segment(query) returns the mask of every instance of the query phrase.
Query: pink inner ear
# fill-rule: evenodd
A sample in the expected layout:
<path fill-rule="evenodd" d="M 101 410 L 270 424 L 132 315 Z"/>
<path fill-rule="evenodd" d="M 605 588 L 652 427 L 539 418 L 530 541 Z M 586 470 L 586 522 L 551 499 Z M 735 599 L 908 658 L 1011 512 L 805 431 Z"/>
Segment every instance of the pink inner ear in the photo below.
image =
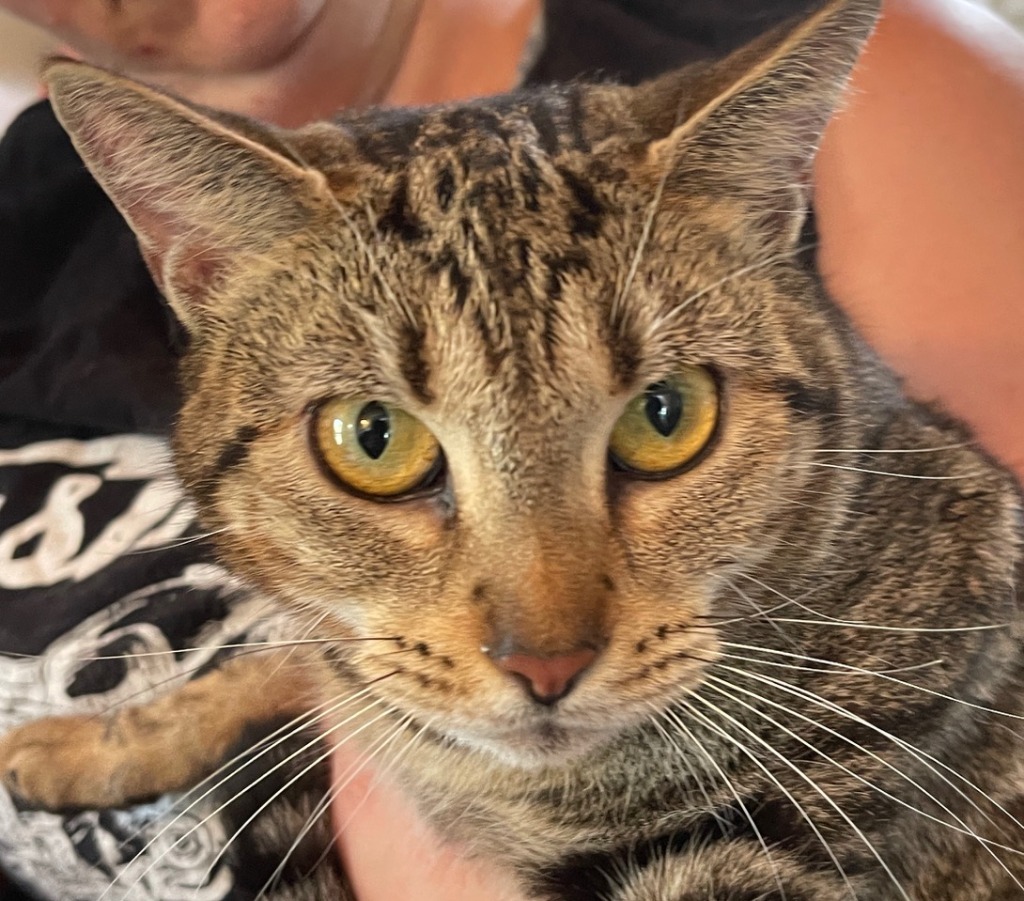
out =
<path fill-rule="evenodd" d="M 160 108 L 150 109 L 140 100 L 138 105 L 106 106 L 100 103 L 72 107 L 65 111 L 83 158 L 122 212 L 136 235 L 142 255 L 161 292 L 176 305 L 180 316 L 187 317 L 188 307 L 202 305 L 234 255 L 224 246 L 225 234 L 216 234 L 198 222 L 198 198 L 189 192 L 186 182 L 197 173 L 181 170 L 172 148 L 160 141 L 161 129 L 168 129 L 167 122 L 161 120 Z M 196 139 L 202 139 L 203 131 L 196 125 Z"/>
<path fill-rule="evenodd" d="M 205 306 L 211 290 L 220 279 L 228 261 L 224 253 L 209 246 L 194 245 L 183 249 L 185 256 L 179 260 L 169 275 L 170 282 L 167 287 L 181 304 L 193 307 Z"/>
<path fill-rule="evenodd" d="M 184 308 L 204 306 L 211 290 L 220 279 L 230 256 L 223 246 L 218 247 L 208 234 L 198 231 L 193 227 L 187 238 L 182 234 L 175 235 L 167 230 L 160 236 L 158 228 L 149 228 L 138 221 L 136 208 L 131 213 L 133 226 L 138 234 L 141 253 L 158 287 L 167 298 Z M 153 217 L 154 223 L 160 217 Z"/>

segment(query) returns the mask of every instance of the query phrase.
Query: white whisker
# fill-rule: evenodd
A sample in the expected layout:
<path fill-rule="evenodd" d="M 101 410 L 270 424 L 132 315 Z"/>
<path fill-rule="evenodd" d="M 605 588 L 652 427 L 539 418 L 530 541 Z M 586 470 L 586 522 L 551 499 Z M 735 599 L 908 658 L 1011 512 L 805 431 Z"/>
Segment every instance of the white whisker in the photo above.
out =
<path fill-rule="evenodd" d="M 799 625 L 826 626 L 830 627 L 855 629 L 860 630 L 918 634 L 942 634 L 993 631 L 1007 629 L 1012 626 L 1008 623 L 1000 623 L 974 626 L 952 627 L 925 627 L 891 626 L 877 624 L 860 621 L 851 621 L 835 619 L 802 619 L 781 617 L 776 619 L 777 622 Z"/>
<path fill-rule="evenodd" d="M 731 744 L 745 756 L 779 789 L 808 825 L 838 872 L 851 897 L 856 899 L 856 893 L 842 865 L 831 846 L 805 808 L 798 800 L 753 752 L 744 743 L 696 709 L 690 702 L 685 700 L 679 702 L 689 715 L 700 722 L 708 729 Z M 721 714 L 716 707 L 697 695 L 692 693 L 692 699 L 701 701 L 715 712 Z M 806 781 L 812 781 L 797 769 L 797 773 Z M 794 767 L 783 759 L 787 766 Z"/>
<path fill-rule="evenodd" d="M 814 453 L 830 454 L 877 455 L 900 454 L 922 454 L 935 453 L 972 447 L 971 443 L 960 442 L 940 446 L 921 448 L 820 448 L 814 449 Z"/>
<path fill-rule="evenodd" d="M 797 246 L 787 251 L 769 256 L 752 264 L 736 269 L 718 280 L 687 296 L 667 313 L 656 321 L 656 329 L 650 330 L 651 334 L 655 331 L 663 329 L 670 324 L 672 320 L 695 302 L 718 288 L 737 278 L 782 261 L 790 259 L 816 246 L 816 242 Z"/>
<path fill-rule="evenodd" d="M 690 745 L 701 752 L 729 790 L 752 829 L 772 869 L 773 874 L 782 901 L 786 901 L 786 893 L 776 864 L 763 834 L 732 781 L 714 758 L 675 712 L 671 710 L 664 710 L 659 713 L 669 720 L 690 739 Z M 688 757 L 667 731 L 654 719 L 655 725 L 675 750 L 682 761 Z"/>
<path fill-rule="evenodd" d="M 212 874 L 213 870 L 232 845 L 262 812 L 279 797 L 312 770 L 330 757 L 336 750 L 336 744 L 315 757 L 313 761 L 302 768 L 270 795 L 235 831 L 217 853 L 199 881 L 199 885 L 205 884 Z M 288 756 L 265 773 L 260 773 L 260 780 L 264 779 L 273 772 L 289 763 L 310 748 L 318 744 L 347 725 L 352 720 L 362 715 L 371 707 L 384 703 L 378 699 L 365 706 L 359 712 L 332 726 L 316 738 Z M 383 711 L 361 725 L 345 737 L 346 742 L 383 719 L 394 714 L 394 708 L 389 704 Z M 243 790 L 221 805 L 217 812 L 226 808 L 241 796 L 247 788 Z"/>
<path fill-rule="evenodd" d="M 612 322 L 616 322 L 620 313 L 621 306 L 632 287 L 636 277 L 642 257 L 650 238 L 657 212 L 660 207 L 666 184 L 672 170 L 670 166 L 666 166 L 657 184 L 651 201 L 647 208 L 637 245 L 631 258 L 630 265 L 621 289 L 614 297 L 610 309 L 609 317 Z"/>
<path fill-rule="evenodd" d="M 268 878 L 256 896 L 254 901 L 264 898 L 267 892 L 272 890 L 283 873 L 291 857 L 311 830 L 321 818 L 327 814 L 334 799 L 363 768 L 359 767 L 351 778 L 347 778 L 352 766 L 337 779 L 332 781 L 323 797 L 307 818 L 306 822 L 283 855 L 278 865 Z M 406 715 L 365 752 L 366 758 L 365 767 L 376 755 L 381 753 L 405 731 L 413 719 L 411 715 Z M 325 855 L 333 850 L 333 841 L 324 850 L 314 866 L 319 866 Z M 343 739 L 331 748 L 331 754 L 347 740 Z"/>
<path fill-rule="evenodd" d="M 239 754 L 193 788 L 185 797 L 196 792 L 205 784 L 214 780 L 217 776 L 231 769 L 217 781 L 208 787 L 185 808 L 177 813 L 143 848 L 140 855 L 150 848 L 174 823 L 235 776 L 238 764 L 248 765 L 269 753 L 281 742 L 292 735 L 363 697 L 372 690 L 372 685 L 366 687 L 340 701 L 319 706 L 331 708 L 319 713 L 301 715 L 291 722 L 306 720 L 296 727 L 287 724 L 272 734 L 279 737 L 250 757 L 248 749 Z M 148 865 L 128 888 L 129 892 L 138 885 L 171 850 L 219 814 L 221 810 L 233 803 L 240 795 L 236 794 L 194 825 L 153 860 Z M 317 736 L 280 762 L 259 776 L 262 780 L 314 745 L 321 739 Z M 382 702 L 375 700 L 344 720 L 336 728 L 343 726 L 363 713 L 370 706 L 375 706 Z M 97 901 L 101 901 L 118 881 L 116 877 Z"/>
<path fill-rule="evenodd" d="M 789 619 L 778 618 L 779 622 L 809 625 L 831 625 L 859 629 L 898 632 L 925 633 L 950 633 L 988 631 L 1009 628 L 1009 623 L 990 624 L 958 627 L 917 627 L 882 625 L 859 620 L 844 620 L 819 611 L 797 599 L 791 598 L 760 580 L 744 572 L 740 572 L 736 574 L 747 579 L 787 602 L 819 618 L 815 620 Z M 819 589 L 813 589 L 801 594 L 804 599 Z"/>
<path fill-rule="evenodd" d="M 869 839 L 850 817 L 821 786 L 758 734 L 698 693 L 693 693 L 691 697 L 716 712 L 718 716 L 726 719 L 742 732 L 766 749 L 806 783 L 832 808 L 853 831 L 886 873 L 904 901 L 911 900 L 891 869 Z"/>
<path fill-rule="evenodd" d="M 764 674 L 756 674 L 743 669 L 722 665 L 718 667 L 744 677 L 767 684 L 839 715 L 874 732 L 904 750 L 941 780 L 969 804 L 992 825 L 998 829 L 1003 830 L 971 797 L 938 771 L 937 766 L 949 772 L 969 788 L 975 791 L 1002 813 L 1020 830 L 1024 832 L 1024 824 L 987 793 L 943 761 L 913 745 L 902 738 L 874 724 L 844 707 L 812 691 Z"/>
<path fill-rule="evenodd" d="M 793 465 L 799 466 L 816 467 L 856 472 L 866 474 L 915 480 L 938 481 L 953 481 L 977 478 L 979 473 L 967 473 L 947 475 L 930 475 L 903 473 L 882 470 L 866 469 L 850 465 L 834 464 L 815 461 L 807 461 Z"/>
<path fill-rule="evenodd" d="M 984 838 L 971 829 L 963 819 L 911 777 L 885 759 L 839 732 L 816 720 L 754 692 L 713 676 L 708 676 L 707 688 L 720 694 L 765 720 L 787 735 L 815 753 L 831 765 L 844 772 L 873 791 L 916 814 L 951 830 L 967 836 L 979 842 L 997 863 L 1023 891 L 1024 887 L 1013 875 L 1007 866 L 992 849 L 994 847 L 1017 854 L 1024 852 Z M 886 790 L 835 759 L 794 731 L 756 707 L 741 700 L 733 693 L 737 691 L 785 712 L 821 729 L 866 754 L 898 775 L 953 818 L 958 825 L 950 823 L 919 808 Z"/>
<path fill-rule="evenodd" d="M 654 715 L 650 721 L 652 725 L 669 743 L 678 755 L 673 762 L 677 765 L 684 766 L 693 780 L 704 800 L 707 812 L 714 818 L 724 832 L 727 828 L 728 824 L 718 811 L 718 806 L 712 800 L 702 779 L 693 765 L 689 761 L 690 756 L 678 745 L 668 730 L 661 724 L 660 719 L 671 720 L 671 725 L 683 728 L 676 718 L 670 718 L 666 716 L 667 712 L 653 703 L 648 703 Z M 717 764 L 689 730 L 685 730 L 694 743 L 708 759 L 712 766 L 729 786 L 730 790 L 734 789 L 732 783 L 724 776 Z"/>
<path fill-rule="evenodd" d="M 923 693 L 957 703 L 969 708 L 1016 720 L 1024 720 L 1023 716 L 972 702 L 899 679 L 887 674 L 829 660 L 803 655 L 798 655 L 775 649 L 732 642 L 722 641 L 723 645 L 749 651 L 766 653 L 809 662 L 821 664 L 846 671 L 877 677 Z M 769 666 L 771 661 L 759 661 Z"/>

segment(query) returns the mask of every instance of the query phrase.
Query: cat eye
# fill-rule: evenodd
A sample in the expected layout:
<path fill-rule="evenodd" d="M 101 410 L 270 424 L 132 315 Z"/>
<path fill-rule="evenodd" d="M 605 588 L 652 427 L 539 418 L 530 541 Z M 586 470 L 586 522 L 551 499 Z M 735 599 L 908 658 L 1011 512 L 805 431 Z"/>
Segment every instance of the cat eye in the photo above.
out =
<path fill-rule="evenodd" d="M 424 424 L 401 408 L 375 400 L 352 400 L 336 398 L 323 403 L 314 413 L 313 431 L 316 444 L 323 462 L 334 476 L 354 492 L 374 498 L 395 499 L 429 486 L 439 471 L 443 457 L 438 441 Z"/>
<path fill-rule="evenodd" d="M 702 367 L 687 366 L 670 376 L 647 387 L 643 393 L 632 399 L 614 427 L 609 443 L 609 451 L 613 464 L 619 469 L 645 477 L 668 477 L 677 473 L 696 458 L 712 439 L 718 419 L 719 401 L 717 384 L 712 374 Z"/>

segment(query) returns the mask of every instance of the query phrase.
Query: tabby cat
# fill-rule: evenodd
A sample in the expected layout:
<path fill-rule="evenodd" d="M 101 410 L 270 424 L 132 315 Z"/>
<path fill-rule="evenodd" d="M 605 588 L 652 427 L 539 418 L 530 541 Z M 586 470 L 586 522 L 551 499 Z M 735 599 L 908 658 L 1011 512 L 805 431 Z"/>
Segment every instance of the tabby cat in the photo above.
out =
<path fill-rule="evenodd" d="M 89 166 L 134 227 L 150 268 L 189 334 L 175 461 L 224 562 L 287 611 L 301 647 L 242 656 L 158 701 L 98 719 L 47 719 L 11 734 L 0 748 L 5 783 L 25 801 L 51 807 L 113 805 L 190 785 L 210 773 L 254 725 L 293 717 L 374 751 L 442 834 L 508 866 L 535 898 L 670 901 L 761 899 L 970 901 L 1024 897 L 1021 614 L 1021 504 L 1015 481 L 977 449 L 961 425 L 911 400 L 831 303 L 814 268 L 809 176 L 816 146 L 876 16 L 871 0 L 839 0 L 714 64 L 700 64 L 638 87 L 575 83 L 438 108 L 358 112 L 290 132 L 211 112 L 83 64 L 56 60 L 46 70 L 55 106 Z M 351 898 L 331 854 L 305 882 L 281 870 L 281 898 Z"/>

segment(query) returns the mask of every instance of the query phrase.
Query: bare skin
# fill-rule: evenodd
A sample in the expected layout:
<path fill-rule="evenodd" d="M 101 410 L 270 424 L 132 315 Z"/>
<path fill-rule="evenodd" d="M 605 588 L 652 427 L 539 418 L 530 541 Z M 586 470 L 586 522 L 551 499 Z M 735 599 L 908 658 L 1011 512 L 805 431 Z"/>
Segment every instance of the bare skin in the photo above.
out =
<path fill-rule="evenodd" d="M 539 12 L 540 0 L 207 0 L 142 0 L 125 4 L 108 0 L 0 0 L 5 8 L 53 31 L 76 53 L 163 86 L 198 102 L 292 126 L 327 117 L 340 108 L 381 103 L 422 104 L 498 92 L 513 84 L 523 44 Z"/>
<path fill-rule="evenodd" d="M 835 297 L 846 307 L 870 342 L 905 379 L 912 395 L 937 400 L 973 426 L 980 441 L 1024 478 L 1024 130 L 1024 38 L 984 10 L 967 3 L 897 0 L 886 5 L 886 14 L 856 71 L 848 109 L 831 123 L 818 159 L 815 194 L 823 238 L 819 262 Z"/>
<path fill-rule="evenodd" d="M 882 22 L 856 72 L 849 107 L 830 126 L 816 166 L 816 205 L 821 233 L 820 264 L 833 293 L 917 397 L 936 399 L 972 424 L 985 447 L 1024 474 L 1024 213 L 1024 39 L 985 12 L 958 0 L 889 0 Z M 139 8 L 131 28 L 116 25 L 108 0 L 0 0 L 7 7 L 54 30 L 84 54 L 144 75 L 200 101 L 292 125 L 322 116 L 342 106 L 373 102 L 422 103 L 488 93 L 509 86 L 540 0 L 226 0 L 152 0 Z M 412 897 L 427 901 L 514 901 L 518 896 L 506 874 L 461 858 L 457 849 L 442 848 L 403 796 L 382 777 L 363 768 L 334 801 L 340 851 L 362 901 Z M 349 749 L 336 753 L 335 770 L 339 778 L 360 766 Z"/>

